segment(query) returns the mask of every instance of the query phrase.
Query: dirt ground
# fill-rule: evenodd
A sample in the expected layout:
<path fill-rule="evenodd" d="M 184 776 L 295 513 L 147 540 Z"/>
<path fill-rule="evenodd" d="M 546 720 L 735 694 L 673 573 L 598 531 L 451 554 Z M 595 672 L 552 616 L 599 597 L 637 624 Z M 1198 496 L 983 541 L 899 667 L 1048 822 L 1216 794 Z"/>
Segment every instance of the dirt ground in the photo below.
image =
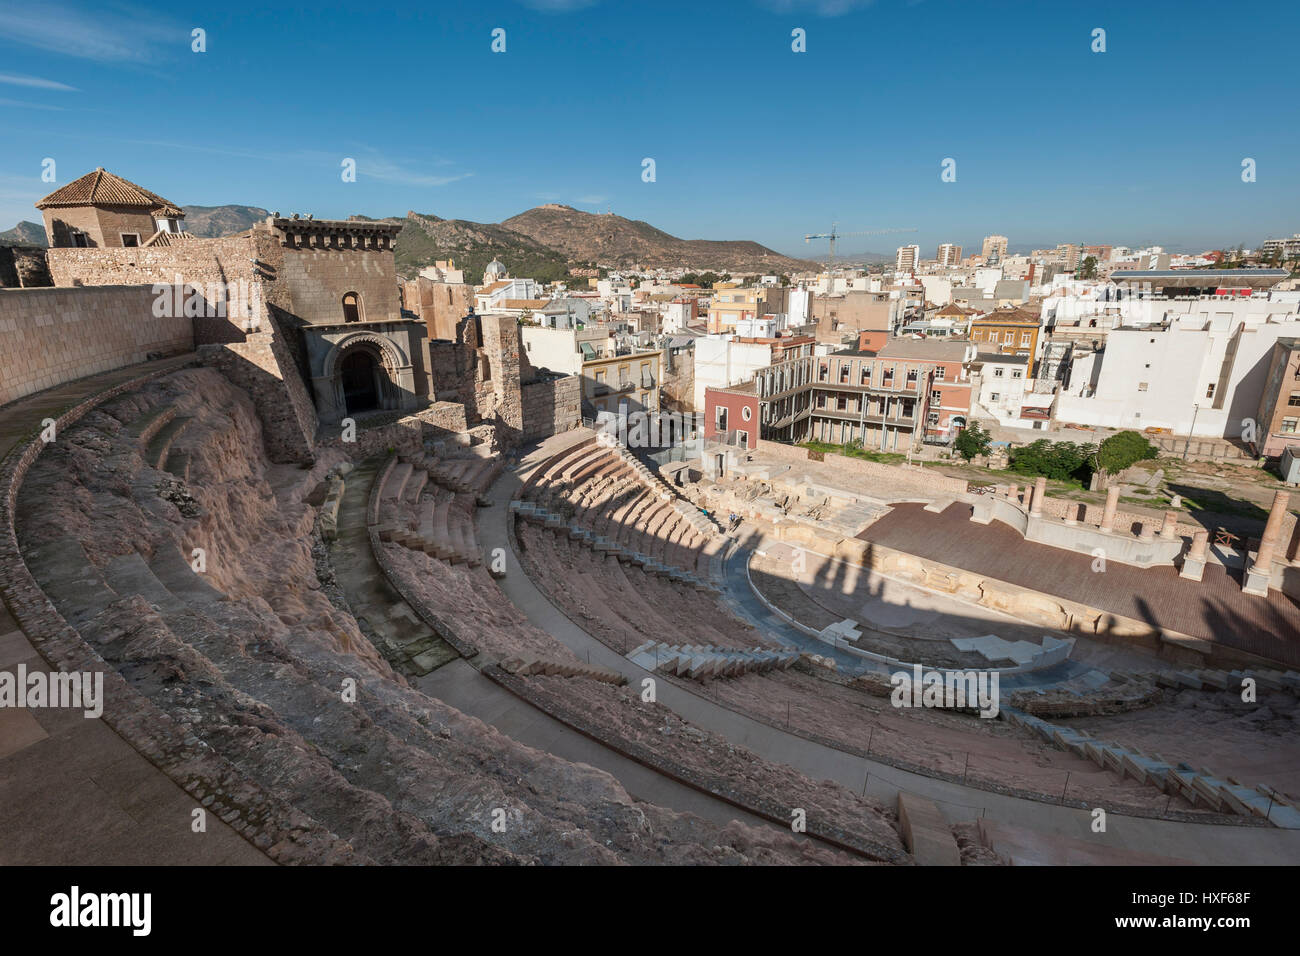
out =
<path fill-rule="evenodd" d="M 1150 708 L 1108 716 L 1071 718 L 1058 723 L 1085 731 L 1097 737 L 1198 768 L 1205 767 L 1219 776 L 1230 776 L 1248 786 L 1264 783 L 1293 797 L 1300 796 L 1300 703 L 1289 693 L 1258 688 L 1259 701 L 1245 704 L 1237 692 L 1185 690 L 1167 695 L 1166 701 Z"/>

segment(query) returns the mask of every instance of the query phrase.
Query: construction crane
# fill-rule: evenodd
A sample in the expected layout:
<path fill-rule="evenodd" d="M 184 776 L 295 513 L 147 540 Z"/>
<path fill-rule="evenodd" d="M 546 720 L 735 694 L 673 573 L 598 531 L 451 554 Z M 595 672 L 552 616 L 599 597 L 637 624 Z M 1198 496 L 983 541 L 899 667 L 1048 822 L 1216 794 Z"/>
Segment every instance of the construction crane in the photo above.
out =
<path fill-rule="evenodd" d="M 833 223 L 831 232 L 822 234 L 808 234 L 803 238 L 807 244 L 816 239 L 829 239 L 829 255 L 828 268 L 833 268 L 835 256 L 835 244 L 838 238 L 917 232 L 917 228 L 895 228 L 849 232 L 837 232 L 838 223 Z"/>

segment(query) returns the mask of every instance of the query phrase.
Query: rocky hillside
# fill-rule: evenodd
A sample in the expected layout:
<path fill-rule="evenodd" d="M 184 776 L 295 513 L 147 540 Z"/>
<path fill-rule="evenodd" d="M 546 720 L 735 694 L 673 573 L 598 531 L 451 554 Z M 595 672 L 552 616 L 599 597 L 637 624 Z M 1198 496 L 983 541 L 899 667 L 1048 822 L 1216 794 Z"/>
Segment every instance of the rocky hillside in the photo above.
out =
<path fill-rule="evenodd" d="M 199 238 L 219 238 L 244 232 L 256 222 L 267 217 L 270 213 L 263 208 L 238 205 L 208 206 L 184 206 L 186 231 Z"/>
<path fill-rule="evenodd" d="M 567 277 L 570 266 L 585 265 L 584 261 L 571 260 L 568 256 L 504 225 L 479 223 L 465 220 L 447 219 L 409 211 L 404 218 L 387 220 L 404 224 L 397 239 L 395 251 L 397 270 L 403 276 L 412 277 L 423 267 L 437 260 L 452 259 L 457 267 L 465 270 L 467 281 L 479 282 L 487 264 L 495 257 L 506 263 L 512 275 L 529 277 L 542 281 L 552 281 Z"/>
<path fill-rule="evenodd" d="M 45 230 L 43 225 L 28 221 L 20 221 L 14 228 L 0 232 L 0 245 L 47 247 L 47 242 Z"/>
<path fill-rule="evenodd" d="M 642 221 L 629 220 L 617 215 L 588 213 L 559 204 L 546 204 L 532 209 L 504 221 L 502 225 L 575 259 L 593 261 L 602 265 L 615 266 L 687 267 L 736 273 L 753 272 L 783 273 L 818 268 L 815 262 L 790 258 L 752 241 L 687 240 L 677 238 Z"/>
<path fill-rule="evenodd" d="M 683 240 L 645 223 L 617 216 L 586 213 L 567 206 L 553 204 L 537 207 L 498 224 L 452 219 L 408 211 L 406 215 L 379 220 L 403 225 L 395 250 L 397 272 L 408 279 L 436 260 L 452 259 L 471 281 L 479 281 L 487 264 L 495 257 L 506 263 L 512 275 L 550 281 L 565 278 L 574 267 L 677 267 L 735 273 L 785 273 L 817 268 L 816 262 L 786 257 L 752 241 Z M 263 208 L 237 205 L 185 206 L 187 231 L 203 239 L 238 234 L 270 214 Z"/>

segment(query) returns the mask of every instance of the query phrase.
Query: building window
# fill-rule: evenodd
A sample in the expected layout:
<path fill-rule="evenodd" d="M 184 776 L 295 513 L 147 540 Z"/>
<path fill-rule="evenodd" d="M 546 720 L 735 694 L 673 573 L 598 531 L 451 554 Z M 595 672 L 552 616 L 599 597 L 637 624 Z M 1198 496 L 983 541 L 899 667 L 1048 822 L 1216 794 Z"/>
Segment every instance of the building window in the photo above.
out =
<path fill-rule="evenodd" d="M 829 366 L 825 363 L 821 363 L 819 366 L 819 381 L 824 382 L 828 380 L 829 370 Z"/>
<path fill-rule="evenodd" d="M 1004 377 L 1004 369 L 1000 367 L 996 367 L 993 371 L 993 377 L 998 378 Z"/>
<path fill-rule="evenodd" d="M 935 379 L 938 381 L 944 381 L 946 378 L 946 367 L 941 365 L 937 367 L 935 374 Z"/>
<path fill-rule="evenodd" d="M 1138 392 L 1146 392 L 1148 389 L 1148 382 L 1139 382 L 1138 385 Z"/>
<path fill-rule="evenodd" d="M 727 416 L 728 412 L 726 407 L 718 405 L 715 409 L 715 422 L 717 430 L 726 432 L 727 428 Z"/>
<path fill-rule="evenodd" d="M 1288 404 L 1293 407 L 1300 406 L 1300 392 L 1293 392 L 1290 396 Z"/>
<path fill-rule="evenodd" d="M 1205 398 L 1213 398 L 1216 386 L 1216 383 L 1210 383 L 1207 387 L 1206 394 Z"/>
<path fill-rule="evenodd" d="M 1023 374 L 1022 370 L 1016 369 L 1012 371 L 1011 377 L 1014 379 L 1021 379 Z"/>
<path fill-rule="evenodd" d="M 738 443 L 740 448 L 744 449 L 748 449 L 748 432 L 741 429 L 738 433 Z"/>
<path fill-rule="evenodd" d="M 940 415 L 936 412 L 930 412 L 927 416 L 927 424 L 932 427 L 938 427 L 940 420 Z"/>
<path fill-rule="evenodd" d="M 839 369 L 840 374 L 839 377 L 841 384 L 849 384 L 850 370 L 848 364 L 842 364 Z"/>
<path fill-rule="evenodd" d="M 140 244 L 140 237 L 138 233 L 121 233 L 120 236 L 123 247 L 138 247 Z"/>
<path fill-rule="evenodd" d="M 942 395 L 941 391 L 935 390 L 931 392 L 931 404 L 936 405 L 942 405 Z"/>
<path fill-rule="evenodd" d="M 361 309 L 361 301 L 358 293 L 354 292 L 348 292 L 342 298 L 342 304 L 345 323 L 353 323 L 361 321 L 362 312 Z"/>
<path fill-rule="evenodd" d="M 746 405 L 742 406 L 741 413 L 742 420 L 746 422 L 750 421 L 752 417 L 752 410 L 750 406 Z"/>
<path fill-rule="evenodd" d="M 1281 426 L 1281 433 L 1288 434 L 1292 434 L 1296 432 L 1298 423 L 1300 423 L 1300 419 L 1294 418 L 1283 418 Z"/>
<path fill-rule="evenodd" d="M 1021 336 L 1021 345 L 1026 346 L 1030 345 L 1032 337 L 1032 333 L 1028 332 L 1024 332 Z"/>
<path fill-rule="evenodd" d="M 837 396 L 837 410 L 842 411 L 847 411 L 847 397 L 843 395 Z"/>
<path fill-rule="evenodd" d="M 990 401 L 994 402 L 998 402 L 1000 399 L 1000 393 L 993 392 L 995 393 L 990 393 Z"/>

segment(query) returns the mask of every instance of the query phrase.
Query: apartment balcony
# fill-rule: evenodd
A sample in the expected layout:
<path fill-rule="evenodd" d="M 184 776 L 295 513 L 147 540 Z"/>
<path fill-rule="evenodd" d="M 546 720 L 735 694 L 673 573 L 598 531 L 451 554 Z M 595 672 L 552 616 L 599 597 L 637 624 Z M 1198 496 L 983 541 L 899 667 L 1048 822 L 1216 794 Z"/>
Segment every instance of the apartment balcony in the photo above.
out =
<path fill-rule="evenodd" d="M 815 410 L 809 407 L 792 413 L 774 421 L 763 423 L 767 428 L 778 429 L 787 427 L 795 423 L 810 418 Z"/>
<path fill-rule="evenodd" d="M 916 423 L 914 416 L 904 415 L 863 414 L 859 411 L 843 410 L 828 408 L 813 408 L 810 413 L 815 417 L 854 422 L 861 422 L 878 425 L 895 425 L 913 427 Z"/>
<path fill-rule="evenodd" d="M 817 390 L 848 392 L 863 394 L 874 394 L 887 396 L 906 395 L 919 395 L 921 391 L 921 384 L 916 382 L 895 386 L 891 384 L 874 385 L 870 383 L 864 384 L 825 382 L 815 382 L 811 387 Z"/>

